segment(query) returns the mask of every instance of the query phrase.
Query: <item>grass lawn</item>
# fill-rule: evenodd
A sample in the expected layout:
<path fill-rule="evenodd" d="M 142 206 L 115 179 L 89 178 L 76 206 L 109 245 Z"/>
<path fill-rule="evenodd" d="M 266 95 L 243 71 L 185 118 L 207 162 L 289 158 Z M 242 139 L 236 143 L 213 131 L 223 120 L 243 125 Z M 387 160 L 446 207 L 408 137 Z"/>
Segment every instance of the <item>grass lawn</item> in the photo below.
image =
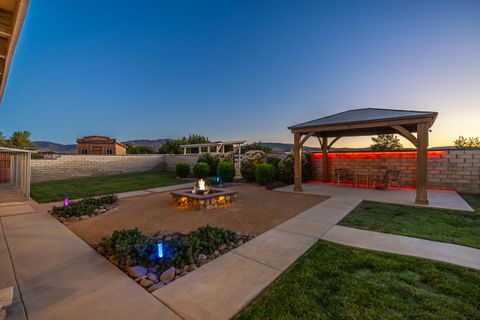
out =
<path fill-rule="evenodd" d="M 164 172 L 153 171 L 146 172 L 116 175 L 112 176 L 105 176 L 78 178 L 63 180 L 39 182 L 31 184 L 31 197 L 38 202 L 43 203 L 61 200 L 67 196 L 71 199 L 83 198 L 85 197 L 102 195 L 165 186 L 187 182 L 185 181 L 176 179 L 176 174 L 173 172 Z"/>
<path fill-rule="evenodd" d="M 249 306 L 237 316 L 237 319 L 480 319 L 480 291 L 477 286 L 480 281 L 480 271 L 473 270 L 452 265 L 416 258 L 351 248 L 323 241 L 319 241 L 286 272 L 282 275 Z"/>
<path fill-rule="evenodd" d="M 340 225 L 363 229 L 408 236 L 480 248 L 480 195 L 462 195 L 465 199 L 474 209 L 476 213 L 465 213 L 458 211 L 387 204 L 372 202 L 363 202 L 341 221 Z"/>

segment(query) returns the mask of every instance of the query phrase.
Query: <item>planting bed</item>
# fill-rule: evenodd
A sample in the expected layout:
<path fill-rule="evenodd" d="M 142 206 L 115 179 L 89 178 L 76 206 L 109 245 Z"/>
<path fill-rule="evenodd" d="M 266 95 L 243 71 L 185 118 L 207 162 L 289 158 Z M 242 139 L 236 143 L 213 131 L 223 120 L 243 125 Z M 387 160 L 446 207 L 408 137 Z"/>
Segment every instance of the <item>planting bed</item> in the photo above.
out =
<path fill-rule="evenodd" d="M 63 206 L 54 206 L 50 211 L 50 213 L 62 222 L 75 222 L 81 220 L 85 220 L 93 216 L 99 215 L 104 213 L 118 205 L 119 201 L 118 197 L 115 195 L 108 195 L 95 198 L 88 198 L 74 202 L 65 201 Z"/>

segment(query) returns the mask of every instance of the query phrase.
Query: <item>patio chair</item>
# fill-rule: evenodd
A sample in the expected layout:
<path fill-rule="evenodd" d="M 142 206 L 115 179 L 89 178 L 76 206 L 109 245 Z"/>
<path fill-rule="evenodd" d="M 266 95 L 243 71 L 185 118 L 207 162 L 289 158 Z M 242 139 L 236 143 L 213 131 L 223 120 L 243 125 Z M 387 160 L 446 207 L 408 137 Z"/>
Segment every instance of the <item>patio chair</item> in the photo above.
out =
<path fill-rule="evenodd" d="M 349 174 L 347 169 L 334 169 L 336 181 L 338 183 L 346 182 L 344 183 L 351 183 L 353 187 L 354 185 L 353 175 Z"/>
<path fill-rule="evenodd" d="M 379 182 L 375 181 L 376 188 L 381 189 L 389 189 L 393 186 L 398 187 L 396 188 L 400 189 L 400 183 L 401 171 L 399 170 L 386 170 L 386 172 L 384 176 L 383 175 L 383 180 Z"/>

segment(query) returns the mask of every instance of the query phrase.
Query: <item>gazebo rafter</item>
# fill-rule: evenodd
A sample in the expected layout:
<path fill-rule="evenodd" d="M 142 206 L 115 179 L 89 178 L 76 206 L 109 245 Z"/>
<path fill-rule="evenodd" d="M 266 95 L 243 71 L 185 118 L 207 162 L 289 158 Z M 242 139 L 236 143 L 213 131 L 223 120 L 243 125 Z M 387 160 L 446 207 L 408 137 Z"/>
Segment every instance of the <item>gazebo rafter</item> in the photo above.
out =
<path fill-rule="evenodd" d="M 302 191 L 301 160 L 301 153 L 302 147 L 310 137 L 315 136 L 319 141 L 322 150 L 323 182 L 329 182 L 328 161 L 328 151 L 341 137 L 358 136 L 367 136 L 385 134 L 399 134 L 404 137 L 416 147 L 417 151 L 416 192 L 416 204 L 428 204 L 427 187 L 427 154 L 429 129 L 433 124 L 438 114 L 435 112 L 368 108 L 347 111 L 288 127 L 294 135 L 294 191 Z M 329 138 L 334 138 L 329 143 Z"/>

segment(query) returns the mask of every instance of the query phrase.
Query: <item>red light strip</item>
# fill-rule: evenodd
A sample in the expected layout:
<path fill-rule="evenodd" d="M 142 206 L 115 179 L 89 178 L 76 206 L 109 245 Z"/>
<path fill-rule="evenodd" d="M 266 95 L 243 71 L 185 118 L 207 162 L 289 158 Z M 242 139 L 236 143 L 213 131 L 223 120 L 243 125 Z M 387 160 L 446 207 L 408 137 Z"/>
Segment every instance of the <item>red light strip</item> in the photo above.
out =
<path fill-rule="evenodd" d="M 415 158 L 417 153 L 416 151 L 404 151 L 382 152 L 374 152 L 368 151 L 370 152 L 336 152 L 328 153 L 328 158 L 348 158 L 352 159 L 359 158 L 401 158 L 406 157 L 411 158 Z M 428 158 L 440 158 L 448 152 L 443 150 L 441 151 L 428 151 Z M 322 153 L 313 153 L 312 156 L 314 158 L 322 158 Z"/>

